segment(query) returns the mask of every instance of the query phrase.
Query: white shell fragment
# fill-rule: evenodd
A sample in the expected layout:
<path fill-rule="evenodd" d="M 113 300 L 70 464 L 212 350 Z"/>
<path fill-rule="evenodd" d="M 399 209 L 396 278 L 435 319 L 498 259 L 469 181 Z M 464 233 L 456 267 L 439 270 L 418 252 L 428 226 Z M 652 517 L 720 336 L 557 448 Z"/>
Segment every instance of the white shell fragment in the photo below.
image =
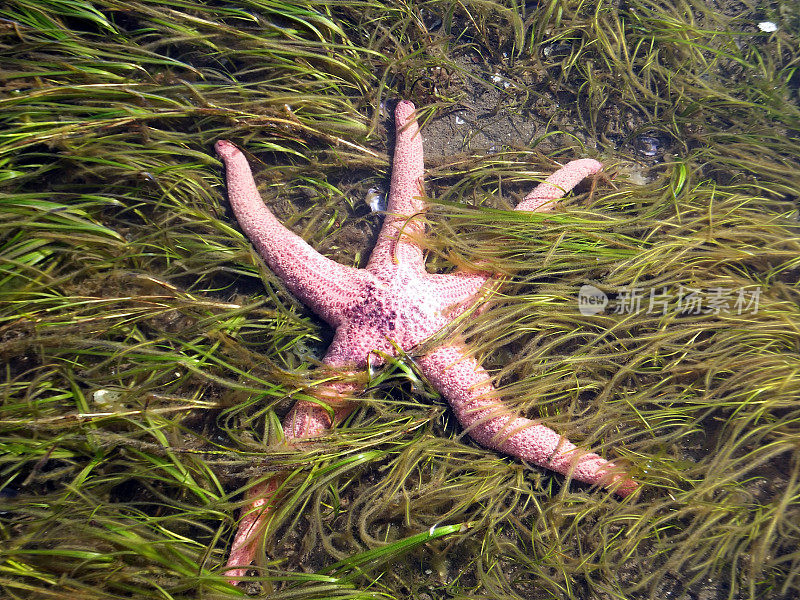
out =
<path fill-rule="evenodd" d="M 385 211 L 387 206 L 386 197 L 385 193 L 378 188 L 370 188 L 366 194 L 365 201 L 372 212 L 376 212 Z"/>
<path fill-rule="evenodd" d="M 763 21 L 758 23 L 758 27 L 760 31 L 770 33 L 777 31 L 778 27 L 774 22 L 768 21 Z"/>
<path fill-rule="evenodd" d="M 122 397 L 121 392 L 112 390 L 100 389 L 93 392 L 93 400 L 96 405 L 106 407 L 119 403 Z"/>

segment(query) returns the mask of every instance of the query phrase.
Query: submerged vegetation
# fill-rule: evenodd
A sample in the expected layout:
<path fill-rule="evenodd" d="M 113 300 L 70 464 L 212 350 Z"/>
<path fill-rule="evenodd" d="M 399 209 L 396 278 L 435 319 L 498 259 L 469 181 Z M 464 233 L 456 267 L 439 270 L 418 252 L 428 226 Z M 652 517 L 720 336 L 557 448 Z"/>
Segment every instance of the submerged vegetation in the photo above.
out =
<path fill-rule="evenodd" d="M 800 18 L 791 2 L 607 1 L 295 1 L 10 0 L 0 5 L 0 349 L 4 362 L 0 416 L 0 587 L 7 598 L 218 598 L 270 593 L 272 598 L 795 598 L 800 592 L 800 243 L 797 202 L 800 197 Z M 314 385 L 314 366 L 331 333 L 289 294 L 255 254 L 227 211 L 213 142 L 224 137 L 247 147 L 265 198 L 282 220 L 328 256 L 349 264 L 362 264 L 379 219 L 361 201 L 368 188 L 384 183 L 388 168 L 385 100 L 411 98 L 429 121 L 425 142 L 456 140 L 458 152 L 429 152 L 430 263 L 439 268 L 488 262 L 509 280 L 488 311 L 461 325 L 510 402 L 581 444 L 626 463 L 644 489 L 626 501 L 484 450 L 464 436 L 445 405 L 418 375 L 410 355 L 373 371 L 361 409 L 327 438 L 301 451 L 282 447 L 279 417 Z M 278 469 L 291 473 L 255 578 L 237 590 L 221 575 L 244 488 Z M 609 173 L 547 217 L 503 211 L 559 161 L 584 155 L 601 157 Z M 577 308 L 582 285 L 611 298 L 606 311 L 583 315 Z M 508 137 L 497 116 L 528 136 Z M 762 20 L 776 23 L 777 32 L 759 30 Z"/>

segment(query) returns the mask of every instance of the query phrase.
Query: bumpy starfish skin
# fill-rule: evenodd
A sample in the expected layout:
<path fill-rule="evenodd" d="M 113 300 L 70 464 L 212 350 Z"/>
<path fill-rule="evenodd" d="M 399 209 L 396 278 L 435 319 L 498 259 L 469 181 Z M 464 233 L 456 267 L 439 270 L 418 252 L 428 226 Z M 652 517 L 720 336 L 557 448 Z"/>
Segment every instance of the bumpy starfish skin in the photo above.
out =
<path fill-rule="evenodd" d="M 241 228 L 271 268 L 297 297 L 336 329 L 334 339 L 322 362 L 344 373 L 364 369 L 371 353 L 396 354 L 396 347 L 409 352 L 481 300 L 481 294 L 498 283 L 490 273 L 457 272 L 444 275 L 426 273 L 423 252 L 412 238 L 424 234 L 424 224 L 414 216 L 426 210 L 422 185 L 424 167 L 422 141 L 412 102 L 402 101 L 395 110 L 397 132 L 387 215 L 366 269 L 350 268 L 325 258 L 280 223 L 261 200 L 245 157 L 231 142 L 219 141 L 214 147 L 226 166 L 228 197 Z M 489 375 L 468 353 L 457 338 L 422 355 L 417 361 L 427 379 L 447 399 L 462 426 L 478 443 L 582 481 L 610 487 L 620 496 L 629 495 L 638 485 L 612 464 L 594 453 L 585 453 L 550 428 L 511 412 L 498 397 Z M 333 420 L 326 409 L 310 401 L 298 401 L 283 422 L 285 438 L 290 444 L 321 435 L 348 415 L 354 406 L 344 399 L 358 391 L 352 384 L 329 384 L 314 391 L 321 402 L 334 408 Z M 227 565 L 229 578 L 242 577 L 256 555 L 266 516 L 282 480 L 277 476 L 251 488 Z M 593 159 L 573 160 L 535 188 L 519 205 L 516 210 L 545 211 L 586 176 L 599 172 L 603 166 Z"/>

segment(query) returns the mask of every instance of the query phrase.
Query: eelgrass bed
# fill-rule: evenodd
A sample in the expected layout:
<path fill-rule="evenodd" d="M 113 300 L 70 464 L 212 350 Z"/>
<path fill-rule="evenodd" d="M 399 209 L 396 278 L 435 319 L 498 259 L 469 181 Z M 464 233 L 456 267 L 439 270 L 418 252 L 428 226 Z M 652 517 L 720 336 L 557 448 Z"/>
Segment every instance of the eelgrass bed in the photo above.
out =
<path fill-rule="evenodd" d="M 0 6 L 0 189 L 2 240 L 0 348 L 4 363 L 0 445 L 0 585 L 6 598 L 224 598 L 248 593 L 275 598 L 681 598 L 796 598 L 800 593 L 800 238 L 798 234 L 800 17 L 791 2 L 489 2 L 151 2 L 12 0 Z M 489 310 L 461 326 L 508 401 L 583 445 L 626 464 L 644 489 L 626 501 L 481 448 L 470 441 L 406 355 L 373 372 L 360 409 L 329 437 L 299 452 L 281 445 L 280 417 L 315 384 L 314 367 L 331 334 L 265 267 L 228 214 L 213 142 L 226 137 L 248 149 L 266 200 L 282 220 L 332 259 L 360 266 L 380 220 L 362 201 L 369 187 L 387 186 L 386 100 L 407 97 L 426 110 L 428 169 L 430 263 L 443 270 L 488 261 L 508 282 Z M 292 473 L 253 580 L 233 589 L 221 574 L 245 487 L 279 469 Z M 589 155 L 605 161 L 607 175 L 545 219 L 504 210 L 559 161 Z M 587 298 L 610 300 L 602 311 Z"/>

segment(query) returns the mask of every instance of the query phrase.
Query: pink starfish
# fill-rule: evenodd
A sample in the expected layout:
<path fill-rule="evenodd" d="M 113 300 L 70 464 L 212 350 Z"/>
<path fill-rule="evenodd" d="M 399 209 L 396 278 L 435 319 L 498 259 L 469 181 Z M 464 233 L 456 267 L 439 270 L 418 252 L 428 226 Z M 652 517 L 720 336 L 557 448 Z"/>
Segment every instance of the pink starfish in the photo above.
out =
<path fill-rule="evenodd" d="M 482 299 L 482 294 L 498 282 L 488 273 L 428 274 L 422 250 L 412 239 L 425 231 L 421 220 L 412 217 L 426 210 L 422 185 L 424 167 L 422 141 L 412 102 L 402 101 L 396 106 L 396 142 L 387 215 L 371 257 L 364 270 L 344 266 L 324 257 L 279 222 L 261 200 L 245 156 L 229 141 L 217 141 L 215 149 L 226 165 L 228 197 L 241 228 L 271 268 L 297 297 L 336 329 L 334 339 L 322 362 L 344 373 L 366 368 L 371 353 L 396 354 L 396 346 L 409 353 Z M 488 373 L 466 352 L 461 340 L 454 339 L 419 356 L 417 362 L 426 378 L 446 398 L 464 429 L 480 444 L 581 481 L 611 487 L 620 497 L 632 493 L 638 485 L 610 462 L 593 453 L 584 452 L 550 428 L 511 412 L 498 398 Z M 327 408 L 311 401 L 298 401 L 283 422 L 285 440 L 291 444 L 323 434 L 349 414 L 355 406 L 344 398 L 357 391 L 354 385 L 337 383 L 314 390 L 321 403 L 334 409 L 333 420 Z M 228 577 L 242 577 L 255 557 L 266 516 L 282 479 L 280 475 L 251 488 L 227 565 Z M 573 160 L 535 188 L 515 210 L 544 211 L 587 176 L 600 172 L 602 165 L 593 159 Z"/>

